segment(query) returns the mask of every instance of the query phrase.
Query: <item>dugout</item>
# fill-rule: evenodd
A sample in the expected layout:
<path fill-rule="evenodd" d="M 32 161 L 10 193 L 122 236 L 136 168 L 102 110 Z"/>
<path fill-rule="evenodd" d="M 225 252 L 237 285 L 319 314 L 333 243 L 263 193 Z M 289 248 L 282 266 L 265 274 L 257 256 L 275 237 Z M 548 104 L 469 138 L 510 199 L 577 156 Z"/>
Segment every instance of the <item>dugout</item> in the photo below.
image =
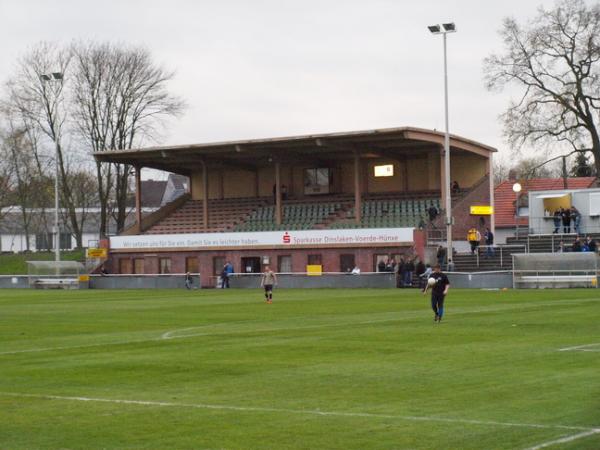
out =
<path fill-rule="evenodd" d="M 586 252 L 577 252 L 573 253 L 535 253 L 513 254 L 513 288 L 597 288 L 600 274 L 600 257 L 596 253 Z"/>
<path fill-rule="evenodd" d="M 379 261 L 416 253 L 422 257 L 427 237 L 418 230 L 429 222 L 427 211 L 432 205 L 441 209 L 445 186 L 443 156 L 444 134 L 433 130 L 405 127 L 339 133 L 335 133 L 99 152 L 94 155 L 99 162 L 122 164 L 135 169 L 136 223 L 110 239 L 110 254 L 106 266 L 112 274 L 200 273 L 204 286 L 211 286 L 223 263 L 231 261 L 236 273 L 259 270 L 267 264 L 282 272 L 304 272 L 307 265 L 321 265 L 326 272 L 344 272 L 355 265 L 365 272 L 376 271 Z M 468 211 L 471 205 L 493 205 L 492 147 L 453 134 L 450 139 L 451 155 L 451 180 L 460 186 L 453 200 L 456 240 L 463 240 L 467 229 L 481 219 Z M 143 217 L 141 209 L 141 171 L 145 167 L 189 176 L 190 191 L 152 214 Z M 493 228 L 493 216 L 485 218 Z"/>

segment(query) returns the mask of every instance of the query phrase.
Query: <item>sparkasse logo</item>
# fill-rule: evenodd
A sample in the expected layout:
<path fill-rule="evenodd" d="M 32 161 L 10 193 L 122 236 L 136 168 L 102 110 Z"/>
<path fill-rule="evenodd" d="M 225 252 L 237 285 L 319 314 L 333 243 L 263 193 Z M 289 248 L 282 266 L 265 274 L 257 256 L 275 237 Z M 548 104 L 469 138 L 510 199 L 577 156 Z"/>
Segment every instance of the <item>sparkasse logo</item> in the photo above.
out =
<path fill-rule="evenodd" d="M 283 236 L 283 243 L 286 244 L 290 244 L 291 242 L 291 237 L 287 231 L 286 231 Z"/>

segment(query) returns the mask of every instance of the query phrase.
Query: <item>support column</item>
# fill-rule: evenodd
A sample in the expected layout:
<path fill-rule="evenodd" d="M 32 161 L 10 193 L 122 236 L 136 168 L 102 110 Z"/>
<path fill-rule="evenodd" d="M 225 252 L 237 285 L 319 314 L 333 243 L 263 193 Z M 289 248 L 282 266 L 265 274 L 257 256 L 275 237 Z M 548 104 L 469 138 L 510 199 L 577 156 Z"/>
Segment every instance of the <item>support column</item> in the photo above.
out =
<path fill-rule="evenodd" d="M 202 167 L 203 192 L 203 222 L 204 230 L 207 231 L 209 226 L 209 216 L 208 195 L 208 191 L 209 187 L 207 166 L 205 162 L 203 162 Z"/>
<path fill-rule="evenodd" d="M 490 217 L 490 228 L 491 232 L 495 235 L 495 212 L 494 189 L 494 183 L 493 160 L 493 155 L 494 154 L 490 153 L 486 163 L 487 163 L 487 172 L 489 177 L 490 201 L 489 203 L 492 208 L 493 212 Z"/>
<path fill-rule="evenodd" d="M 141 172 L 142 168 L 138 166 L 135 166 L 135 202 L 136 214 L 137 230 L 139 235 L 143 232 L 142 221 L 142 208 L 141 197 L 142 193 L 141 182 Z"/>
<path fill-rule="evenodd" d="M 276 161 L 275 166 L 275 217 L 277 225 L 281 225 L 282 221 L 282 211 L 281 198 L 280 167 L 280 163 Z"/>
<path fill-rule="evenodd" d="M 361 223 L 362 208 L 361 203 L 360 177 L 360 157 L 359 153 L 355 149 L 354 154 L 354 183 L 355 205 L 355 220 L 357 224 Z"/>

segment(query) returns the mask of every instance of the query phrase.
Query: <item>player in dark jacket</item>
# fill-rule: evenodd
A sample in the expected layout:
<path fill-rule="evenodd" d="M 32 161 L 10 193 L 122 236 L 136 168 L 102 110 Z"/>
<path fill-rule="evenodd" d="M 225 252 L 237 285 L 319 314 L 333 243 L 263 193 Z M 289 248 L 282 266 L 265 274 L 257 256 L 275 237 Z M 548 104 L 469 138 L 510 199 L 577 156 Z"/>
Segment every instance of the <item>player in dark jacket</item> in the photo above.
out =
<path fill-rule="evenodd" d="M 450 287 L 450 283 L 447 276 L 441 272 L 441 265 L 436 264 L 430 277 L 431 278 L 435 279 L 435 284 L 432 286 L 427 285 L 423 293 L 425 295 L 430 287 L 432 291 L 431 298 L 431 306 L 435 314 L 434 322 L 441 322 L 444 312 L 444 301 Z"/>

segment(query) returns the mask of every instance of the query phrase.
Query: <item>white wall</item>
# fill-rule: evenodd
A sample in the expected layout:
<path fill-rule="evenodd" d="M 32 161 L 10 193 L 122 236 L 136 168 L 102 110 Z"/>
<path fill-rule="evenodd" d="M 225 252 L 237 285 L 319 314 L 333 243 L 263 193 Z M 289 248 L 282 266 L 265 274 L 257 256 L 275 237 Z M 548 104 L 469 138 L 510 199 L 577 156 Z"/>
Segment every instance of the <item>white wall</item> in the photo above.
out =
<path fill-rule="evenodd" d="M 25 235 L 23 234 L 2 234 L 0 237 L 0 251 L 7 252 L 11 251 L 16 253 L 24 251 L 27 249 Z M 84 233 L 82 237 L 83 239 L 83 246 L 87 248 L 89 241 L 97 241 L 99 238 L 99 234 L 95 233 Z M 35 235 L 29 236 L 30 248 L 31 251 L 37 251 L 35 244 Z M 76 240 L 72 237 L 72 248 L 75 248 L 76 244 Z"/>

